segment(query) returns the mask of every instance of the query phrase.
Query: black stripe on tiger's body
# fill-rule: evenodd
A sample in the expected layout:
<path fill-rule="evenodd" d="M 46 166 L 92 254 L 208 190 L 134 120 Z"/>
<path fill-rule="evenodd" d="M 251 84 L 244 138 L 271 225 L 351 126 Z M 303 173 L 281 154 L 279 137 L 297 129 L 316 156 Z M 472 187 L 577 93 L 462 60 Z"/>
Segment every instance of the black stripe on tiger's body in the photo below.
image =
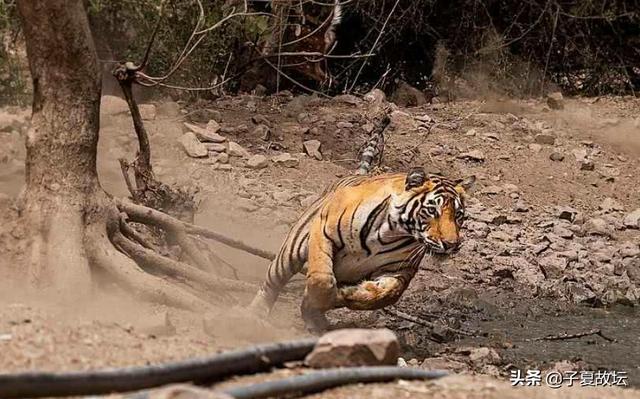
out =
<path fill-rule="evenodd" d="M 320 198 L 305 211 L 289 232 L 277 256 L 270 264 L 265 281 L 250 306 L 251 310 L 260 315 L 268 314 L 285 284 L 296 274 L 306 269 L 306 287 L 302 308 L 302 315 L 309 329 L 321 329 L 326 327 L 325 311 L 337 307 L 347 307 L 353 309 L 377 309 L 396 302 L 417 271 L 422 258 L 427 252 L 445 254 L 455 252 L 461 243 L 460 229 L 464 215 L 464 191 L 473 184 L 474 178 L 454 181 L 441 176 L 427 175 L 419 168 L 408 173 L 371 176 L 350 176 L 337 181 L 325 189 Z"/>

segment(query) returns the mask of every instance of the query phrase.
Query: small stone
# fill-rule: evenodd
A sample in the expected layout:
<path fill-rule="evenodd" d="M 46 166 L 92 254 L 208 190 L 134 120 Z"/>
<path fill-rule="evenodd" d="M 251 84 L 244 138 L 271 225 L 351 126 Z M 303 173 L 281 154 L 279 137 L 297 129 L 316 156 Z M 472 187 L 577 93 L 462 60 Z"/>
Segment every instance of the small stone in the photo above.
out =
<path fill-rule="evenodd" d="M 562 276 L 567 265 L 567 259 L 560 257 L 556 255 L 550 255 L 539 259 L 538 263 L 544 274 L 548 278 L 558 278 Z"/>
<path fill-rule="evenodd" d="M 587 234 L 591 235 L 610 236 L 611 234 L 611 228 L 605 220 L 601 218 L 593 218 L 586 221 L 584 227 Z"/>
<path fill-rule="evenodd" d="M 349 122 L 345 121 L 339 121 L 341 122 L 337 122 L 336 127 L 340 129 L 349 129 L 353 127 L 353 124 Z"/>
<path fill-rule="evenodd" d="M 551 153 L 549 158 L 553 161 L 560 162 L 564 161 L 565 155 L 559 152 L 554 152 L 552 153 Z"/>
<path fill-rule="evenodd" d="M 272 157 L 272 162 L 273 162 L 277 165 L 278 165 L 290 168 L 294 168 L 298 166 L 299 164 L 299 160 L 288 153 L 285 153 Z"/>
<path fill-rule="evenodd" d="M 322 154 L 320 151 L 321 146 L 321 142 L 318 140 L 308 140 L 303 143 L 303 146 L 305 153 L 314 158 L 317 160 L 322 160 Z"/>
<path fill-rule="evenodd" d="M 474 128 L 470 129 L 465 133 L 465 136 L 472 137 L 476 136 L 477 132 L 476 129 L 472 129 Z"/>
<path fill-rule="evenodd" d="M 161 388 L 146 391 L 144 397 L 150 399 L 233 399 L 233 397 L 221 392 L 185 384 L 177 384 L 173 385 L 168 385 Z"/>
<path fill-rule="evenodd" d="M 625 227 L 632 229 L 640 229 L 640 208 L 638 208 L 625 216 L 623 220 L 623 223 Z"/>
<path fill-rule="evenodd" d="M 246 164 L 248 168 L 255 169 L 259 169 L 266 168 L 268 165 L 268 160 L 265 155 L 259 154 L 257 154 L 252 156 L 248 159 Z"/>
<path fill-rule="evenodd" d="M 305 359 L 305 363 L 311 367 L 316 368 L 346 367 L 392 365 L 396 365 L 398 361 L 400 346 L 397 338 L 391 330 L 385 329 L 342 329 L 327 333 L 321 337 L 313 350 Z"/>
<path fill-rule="evenodd" d="M 363 99 L 367 102 L 370 103 L 378 103 L 378 104 L 383 102 L 386 100 L 386 96 L 384 92 L 382 90 L 378 89 L 373 89 L 373 90 L 364 95 Z"/>
<path fill-rule="evenodd" d="M 226 141 L 226 138 L 216 133 L 220 129 L 218 125 L 218 130 L 214 131 L 209 129 L 209 125 L 205 128 L 203 128 L 191 123 L 185 122 L 184 125 L 187 129 L 195 134 L 200 141 L 205 142 L 222 143 Z"/>
<path fill-rule="evenodd" d="M 407 107 L 420 106 L 426 104 L 427 100 L 425 94 L 419 90 L 405 82 L 401 81 L 398 85 L 396 89 L 393 93 L 390 100 L 400 107 Z"/>
<path fill-rule="evenodd" d="M 609 197 L 608 197 L 599 205 L 599 209 L 603 210 L 605 213 L 609 213 L 617 211 L 622 211 L 624 208 L 622 204 L 618 201 L 613 198 Z"/>
<path fill-rule="evenodd" d="M 528 146 L 530 150 L 537 153 L 541 151 L 542 147 L 540 144 L 532 143 Z"/>
<path fill-rule="evenodd" d="M 257 84 L 253 90 L 253 94 L 259 97 L 262 97 L 266 95 L 268 90 L 267 89 L 264 85 L 260 84 Z"/>
<path fill-rule="evenodd" d="M 227 164 L 229 161 L 229 155 L 226 153 L 223 152 L 216 155 L 216 161 L 221 163 L 222 164 Z"/>
<path fill-rule="evenodd" d="M 553 230 L 553 234 L 565 239 L 569 239 L 573 238 L 574 234 L 572 231 L 558 225 L 556 225 Z"/>
<path fill-rule="evenodd" d="M 262 115 L 255 115 L 251 117 L 252 122 L 257 125 L 266 125 L 267 127 L 271 127 L 271 122 L 269 119 Z"/>
<path fill-rule="evenodd" d="M 514 212 L 528 212 L 529 210 L 529 208 L 525 202 L 521 200 L 520 200 L 518 201 L 517 201 L 513 208 Z"/>
<path fill-rule="evenodd" d="M 216 120 L 213 119 L 209 120 L 206 126 L 206 130 L 211 134 L 216 134 L 221 128 L 220 124 L 216 121 Z"/>
<path fill-rule="evenodd" d="M 539 134 L 535 136 L 535 143 L 547 145 L 553 145 L 555 142 L 555 136 L 548 134 Z"/>
<path fill-rule="evenodd" d="M 468 160 L 476 162 L 484 162 L 485 158 L 484 154 L 479 150 L 473 150 L 468 152 L 460 154 L 457 158 L 460 159 Z"/>
<path fill-rule="evenodd" d="M 142 104 L 140 105 L 139 106 L 139 111 L 143 120 L 155 120 L 157 115 L 156 108 L 156 106 L 152 104 Z"/>
<path fill-rule="evenodd" d="M 586 160 L 587 158 L 587 150 L 583 148 L 572 149 L 572 153 L 576 159 L 576 161 L 581 162 Z"/>
<path fill-rule="evenodd" d="M 578 211 L 573 208 L 564 206 L 565 207 L 558 207 L 557 210 L 556 214 L 559 219 L 567 220 L 571 222 L 574 222 L 578 213 Z"/>
<path fill-rule="evenodd" d="M 564 109 L 564 101 L 562 93 L 558 92 L 554 92 L 547 95 L 546 101 L 548 106 L 552 109 L 555 110 L 559 110 Z"/>
<path fill-rule="evenodd" d="M 231 156 L 247 158 L 249 158 L 251 155 L 246 149 L 239 144 L 235 142 L 230 141 L 228 144 L 228 154 Z"/>
<path fill-rule="evenodd" d="M 586 171 L 592 171 L 596 168 L 595 167 L 594 163 L 590 160 L 585 160 L 580 163 L 580 169 Z"/>
<path fill-rule="evenodd" d="M 263 140 L 268 142 L 271 138 L 271 131 L 269 127 L 263 124 L 258 124 L 254 129 L 252 133 L 252 135 L 258 137 Z"/>
<path fill-rule="evenodd" d="M 208 150 L 206 146 L 198 140 L 195 134 L 191 132 L 186 132 L 179 140 L 179 141 L 184 149 L 188 156 L 195 158 L 202 158 L 208 156 Z"/>
<path fill-rule="evenodd" d="M 497 352 L 494 349 L 486 347 L 472 348 L 469 356 L 469 360 L 477 366 L 500 363 L 501 359 Z"/>
<path fill-rule="evenodd" d="M 344 95 L 339 95 L 334 97 L 333 100 L 337 102 L 340 102 L 351 105 L 357 105 L 360 103 L 360 99 L 357 97 L 353 95 L 349 94 L 342 94 Z"/>
<path fill-rule="evenodd" d="M 577 304 L 589 304 L 594 302 L 597 298 L 596 294 L 592 290 L 574 282 L 568 282 L 566 290 L 567 294 L 572 301 Z"/>
<path fill-rule="evenodd" d="M 225 144 L 215 143 L 206 143 L 204 144 L 208 150 L 209 151 L 220 153 L 225 152 L 227 151 L 227 147 Z"/>

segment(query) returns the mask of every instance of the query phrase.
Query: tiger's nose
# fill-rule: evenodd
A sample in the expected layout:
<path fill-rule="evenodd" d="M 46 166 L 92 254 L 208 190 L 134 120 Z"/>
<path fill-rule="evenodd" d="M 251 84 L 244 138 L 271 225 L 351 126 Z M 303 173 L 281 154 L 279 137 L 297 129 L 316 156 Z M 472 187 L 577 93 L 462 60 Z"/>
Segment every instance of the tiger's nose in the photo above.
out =
<path fill-rule="evenodd" d="M 442 240 L 442 244 L 444 248 L 445 252 L 450 253 L 454 252 L 458 250 L 460 246 L 460 242 L 458 241 L 448 241 Z"/>

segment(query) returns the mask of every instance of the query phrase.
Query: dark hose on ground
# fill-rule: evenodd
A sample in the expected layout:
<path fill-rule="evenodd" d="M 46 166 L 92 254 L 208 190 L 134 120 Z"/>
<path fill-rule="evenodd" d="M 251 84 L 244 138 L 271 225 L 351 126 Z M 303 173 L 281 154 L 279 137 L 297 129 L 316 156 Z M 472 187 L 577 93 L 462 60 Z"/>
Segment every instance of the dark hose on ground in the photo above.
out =
<path fill-rule="evenodd" d="M 318 339 L 306 339 L 273 344 L 260 345 L 241 350 L 231 351 L 207 357 L 166 364 L 127 368 L 80 372 L 59 373 L 31 372 L 4 375 L 0 373 L 0 398 L 26 398 L 104 394 L 145 389 L 174 383 L 189 382 L 199 383 L 220 381 L 227 376 L 249 374 L 265 371 L 288 362 L 303 359 L 313 348 Z"/>
<path fill-rule="evenodd" d="M 363 383 L 386 382 L 398 379 L 411 380 L 426 380 L 437 379 L 448 374 L 443 371 L 429 371 L 410 368 L 390 367 L 379 366 L 381 367 L 360 367 L 322 370 L 283 379 L 225 389 L 222 392 L 236 399 L 252 399 L 289 396 L 293 394 L 303 395 L 321 391 L 331 388 L 348 384 Z"/>

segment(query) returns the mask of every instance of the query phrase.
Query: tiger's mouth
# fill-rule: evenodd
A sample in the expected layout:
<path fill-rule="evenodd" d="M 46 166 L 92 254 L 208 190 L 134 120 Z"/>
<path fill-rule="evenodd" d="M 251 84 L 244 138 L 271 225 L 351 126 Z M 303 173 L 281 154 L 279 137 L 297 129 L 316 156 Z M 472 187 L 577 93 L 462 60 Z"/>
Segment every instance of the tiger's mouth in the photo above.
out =
<path fill-rule="evenodd" d="M 436 255 L 449 255 L 458 252 L 460 247 L 460 241 L 452 242 L 447 242 L 440 240 L 435 240 L 428 237 L 421 236 L 419 239 L 420 243 L 425 246 L 430 253 Z"/>

